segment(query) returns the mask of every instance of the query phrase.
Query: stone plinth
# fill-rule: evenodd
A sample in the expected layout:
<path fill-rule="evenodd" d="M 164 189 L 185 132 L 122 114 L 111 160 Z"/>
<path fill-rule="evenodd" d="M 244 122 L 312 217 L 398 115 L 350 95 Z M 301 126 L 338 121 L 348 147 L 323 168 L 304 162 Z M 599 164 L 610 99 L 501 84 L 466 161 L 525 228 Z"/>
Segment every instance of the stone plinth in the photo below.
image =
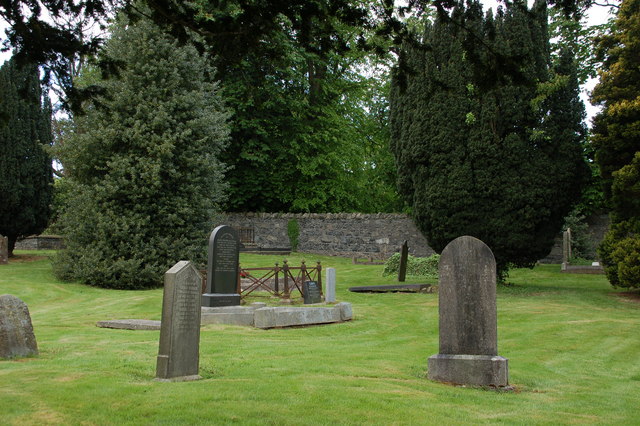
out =
<path fill-rule="evenodd" d="M 352 320 L 352 308 L 350 303 L 342 302 L 332 307 L 306 307 L 300 308 L 294 307 L 290 308 L 276 307 L 267 307 L 255 310 L 254 322 L 254 326 L 258 328 L 273 328 L 332 323 Z"/>
<path fill-rule="evenodd" d="M 500 356 L 478 355 L 459 355 L 437 354 L 428 358 L 428 375 L 431 380 L 459 384 L 464 384 L 482 386 L 491 386 L 502 387 L 508 385 L 508 360 Z"/>

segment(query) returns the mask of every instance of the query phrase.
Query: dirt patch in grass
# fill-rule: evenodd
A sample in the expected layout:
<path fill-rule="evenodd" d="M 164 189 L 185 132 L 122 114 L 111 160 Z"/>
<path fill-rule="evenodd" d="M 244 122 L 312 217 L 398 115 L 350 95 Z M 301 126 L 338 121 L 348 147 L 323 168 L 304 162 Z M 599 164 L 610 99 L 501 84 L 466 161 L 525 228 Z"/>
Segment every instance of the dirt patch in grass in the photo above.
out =
<path fill-rule="evenodd" d="M 48 257 L 46 256 L 39 255 L 23 254 L 17 254 L 12 257 L 9 258 L 9 263 L 25 263 L 45 259 Z"/>
<path fill-rule="evenodd" d="M 614 293 L 615 296 L 637 303 L 640 303 L 640 292 L 636 291 L 627 291 L 629 292 L 624 292 Z"/>

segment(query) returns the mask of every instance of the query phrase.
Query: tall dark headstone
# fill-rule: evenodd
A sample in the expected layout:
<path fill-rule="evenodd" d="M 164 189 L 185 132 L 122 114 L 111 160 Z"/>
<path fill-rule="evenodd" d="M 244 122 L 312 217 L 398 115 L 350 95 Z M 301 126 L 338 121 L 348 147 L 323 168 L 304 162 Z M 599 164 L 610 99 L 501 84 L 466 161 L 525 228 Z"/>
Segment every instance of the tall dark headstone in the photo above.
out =
<path fill-rule="evenodd" d="M 231 306 L 240 305 L 240 296 L 238 293 L 238 277 L 240 241 L 237 231 L 229 226 L 222 225 L 215 228 L 209 237 L 206 291 L 202 299 L 203 306 L 208 307 Z"/>
<path fill-rule="evenodd" d="M 431 380 L 450 383 L 500 387 L 508 385 L 508 359 L 498 356 L 497 344 L 496 269 L 495 259 L 489 247 L 481 241 L 473 237 L 462 236 L 449 243 L 442 253 L 439 268 L 439 353 L 428 358 L 428 375 Z"/>
<path fill-rule="evenodd" d="M 165 273 L 161 328 L 156 373 L 156 379 L 164 381 L 183 381 L 199 379 L 199 348 L 201 313 L 201 276 L 193 264 L 188 261 L 180 261 Z"/>
<path fill-rule="evenodd" d="M 406 278 L 407 265 L 408 259 L 408 242 L 405 240 L 401 247 L 400 262 L 398 272 L 398 282 L 404 282 Z"/>
<path fill-rule="evenodd" d="M 0 297 L 0 358 L 8 358 L 32 356 L 38 354 L 37 345 L 29 312 L 27 305 L 20 299 L 11 295 L 5 294 Z"/>
<path fill-rule="evenodd" d="M 0 265 L 7 264 L 8 264 L 8 238 L 5 236 L 0 235 Z"/>

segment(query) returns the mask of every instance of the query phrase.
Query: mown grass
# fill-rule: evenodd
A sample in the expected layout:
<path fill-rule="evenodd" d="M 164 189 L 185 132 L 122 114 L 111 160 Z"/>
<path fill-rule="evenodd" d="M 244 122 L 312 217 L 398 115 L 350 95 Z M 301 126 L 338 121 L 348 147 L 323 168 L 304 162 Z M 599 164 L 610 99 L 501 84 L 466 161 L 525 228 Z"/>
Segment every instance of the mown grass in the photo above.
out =
<path fill-rule="evenodd" d="M 531 270 L 513 270 L 509 285 L 498 289 L 499 355 L 509 358 L 510 378 L 516 392 L 502 392 L 437 384 L 426 379 L 426 358 L 438 351 L 437 294 L 361 294 L 347 292 L 350 286 L 392 283 L 393 278 L 381 276 L 382 266 L 352 265 L 350 259 L 296 255 L 289 256 L 290 265 L 297 266 L 302 257 L 337 269 L 339 300 L 352 302 L 355 318 L 352 322 L 305 328 L 262 330 L 236 326 L 206 325 L 201 332 L 201 381 L 185 383 L 154 383 L 159 332 L 103 329 L 94 325 L 99 320 L 135 318 L 160 319 L 162 290 L 130 291 L 105 290 L 55 280 L 45 251 L 36 253 L 44 258 L 32 259 L 33 252 L 19 252 L 20 258 L 0 268 L 0 294 L 14 294 L 29 305 L 40 352 L 39 357 L 0 361 L 0 424 L 321 424 L 639 424 L 640 410 L 637 401 L 640 388 L 640 339 L 640 303 L 612 289 L 603 276 L 560 274 L 558 265 L 543 265 Z M 270 266 L 283 257 L 242 254 L 243 266 Z"/>

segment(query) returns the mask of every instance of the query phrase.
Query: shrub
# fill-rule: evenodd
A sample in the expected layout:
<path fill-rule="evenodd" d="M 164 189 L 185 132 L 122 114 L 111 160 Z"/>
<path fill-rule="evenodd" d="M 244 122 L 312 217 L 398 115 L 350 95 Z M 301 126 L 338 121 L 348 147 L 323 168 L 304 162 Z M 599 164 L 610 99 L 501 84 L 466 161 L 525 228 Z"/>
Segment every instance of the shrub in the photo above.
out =
<path fill-rule="evenodd" d="M 419 276 L 434 279 L 438 279 L 438 267 L 440 255 L 434 254 L 429 257 L 416 257 L 409 255 L 407 261 L 407 275 Z M 398 273 L 400 262 L 400 253 L 394 253 L 385 263 L 383 270 L 383 276 L 393 275 Z"/>

